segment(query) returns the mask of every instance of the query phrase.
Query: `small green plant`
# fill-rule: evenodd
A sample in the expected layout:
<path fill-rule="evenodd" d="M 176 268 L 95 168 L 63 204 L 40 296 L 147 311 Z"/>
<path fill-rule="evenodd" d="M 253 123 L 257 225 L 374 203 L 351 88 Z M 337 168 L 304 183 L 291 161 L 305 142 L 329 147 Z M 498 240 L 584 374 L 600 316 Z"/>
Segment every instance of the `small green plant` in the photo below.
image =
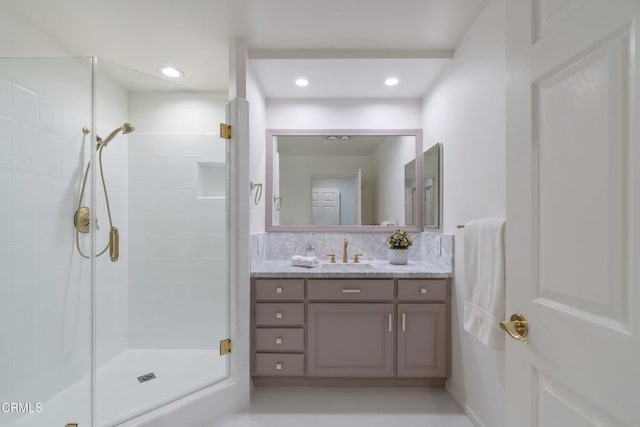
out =
<path fill-rule="evenodd" d="M 392 234 L 388 237 L 387 241 L 391 249 L 406 249 L 410 247 L 413 243 L 411 236 L 405 231 L 398 229 Z"/>

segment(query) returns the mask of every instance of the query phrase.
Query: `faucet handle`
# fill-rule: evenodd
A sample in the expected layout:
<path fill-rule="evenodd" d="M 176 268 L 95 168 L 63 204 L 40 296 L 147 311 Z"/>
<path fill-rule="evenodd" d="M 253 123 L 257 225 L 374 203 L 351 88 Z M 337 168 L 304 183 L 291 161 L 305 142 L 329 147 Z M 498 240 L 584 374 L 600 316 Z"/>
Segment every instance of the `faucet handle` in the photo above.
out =
<path fill-rule="evenodd" d="M 359 263 L 360 262 L 359 257 L 361 257 L 365 255 L 363 254 L 359 253 L 354 255 L 354 261 L 352 262 L 357 263 Z"/>
<path fill-rule="evenodd" d="M 330 262 L 331 263 L 336 263 L 336 255 L 334 254 L 328 254 L 325 256 L 330 257 L 331 257 Z"/>

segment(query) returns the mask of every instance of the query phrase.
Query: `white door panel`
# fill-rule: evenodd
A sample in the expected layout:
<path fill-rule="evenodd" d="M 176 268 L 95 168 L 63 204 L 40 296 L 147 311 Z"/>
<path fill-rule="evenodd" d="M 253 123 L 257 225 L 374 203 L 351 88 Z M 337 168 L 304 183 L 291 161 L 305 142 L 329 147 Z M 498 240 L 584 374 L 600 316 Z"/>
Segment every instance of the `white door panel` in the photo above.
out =
<path fill-rule="evenodd" d="M 529 320 L 529 346 L 509 339 L 506 349 L 507 426 L 640 426 L 639 400 L 640 370 L 637 365 L 640 355 L 640 297 L 632 288 L 639 283 L 640 243 L 640 188 L 638 136 L 638 96 L 637 21 L 640 16 L 640 2 L 631 0 L 520 0 L 507 2 L 507 83 L 507 313 L 520 312 Z"/>
<path fill-rule="evenodd" d="M 313 225 L 341 225 L 341 220 L 340 216 L 341 210 L 341 205 L 340 190 L 336 188 L 312 188 L 312 221 Z"/>

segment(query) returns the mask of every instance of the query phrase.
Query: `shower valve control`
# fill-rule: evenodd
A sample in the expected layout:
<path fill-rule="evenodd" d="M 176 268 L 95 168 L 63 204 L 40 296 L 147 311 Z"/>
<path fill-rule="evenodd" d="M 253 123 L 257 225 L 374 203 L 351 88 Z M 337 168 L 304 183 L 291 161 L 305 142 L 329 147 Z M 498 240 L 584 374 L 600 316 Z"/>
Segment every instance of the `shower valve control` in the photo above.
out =
<path fill-rule="evenodd" d="M 90 207 L 80 207 L 76 212 L 74 216 L 74 224 L 78 231 L 82 233 L 89 233 L 90 229 Z"/>

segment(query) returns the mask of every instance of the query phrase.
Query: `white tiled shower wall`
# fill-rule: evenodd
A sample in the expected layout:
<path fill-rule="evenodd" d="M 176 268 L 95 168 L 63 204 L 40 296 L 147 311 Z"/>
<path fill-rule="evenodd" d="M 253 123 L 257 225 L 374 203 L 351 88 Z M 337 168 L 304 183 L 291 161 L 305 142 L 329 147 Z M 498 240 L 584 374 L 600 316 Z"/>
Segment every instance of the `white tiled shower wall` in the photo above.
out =
<path fill-rule="evenodd" d="M 224 197 L 207 197 L 201 194 L 202 180 L 208 176 L 199 172 L 209 165 L 225 165 L 225 145 L 216 134 L 150 134 L 139 133 L 130 135 L 129 166 L 129 204 L 130 208 L 129 343 L 132 348 L 194 349 L 211 347 L 226 332 L 227 314 L 227 259 L 225 211 L 226 201 Z"/>
<path fill-rule="evenodd" d="M 86 156 L 82 151 L 83 135 L 80 128 L 88 125 L 87 117 L 61 107 L 55 102 L 9 81 L 0 79 L 0 326 L 0 376 L 0 395 L 14 401 L 43 401 L 57 391 L 89 372 L 91 343 L 90 264 L 75 254 L 72 219 L 76 204 L 80 171 Z"/>

